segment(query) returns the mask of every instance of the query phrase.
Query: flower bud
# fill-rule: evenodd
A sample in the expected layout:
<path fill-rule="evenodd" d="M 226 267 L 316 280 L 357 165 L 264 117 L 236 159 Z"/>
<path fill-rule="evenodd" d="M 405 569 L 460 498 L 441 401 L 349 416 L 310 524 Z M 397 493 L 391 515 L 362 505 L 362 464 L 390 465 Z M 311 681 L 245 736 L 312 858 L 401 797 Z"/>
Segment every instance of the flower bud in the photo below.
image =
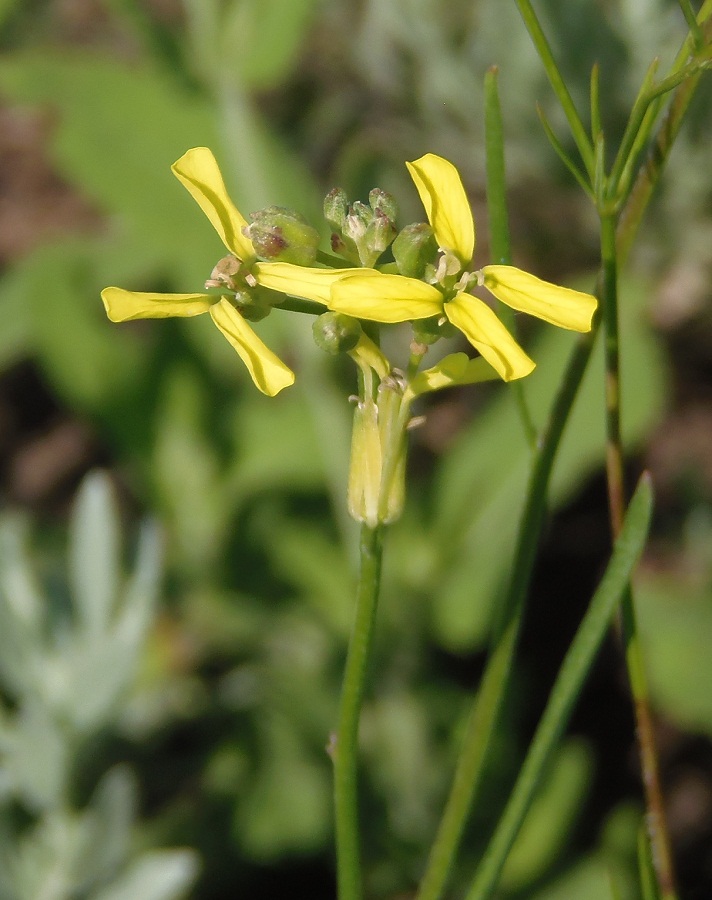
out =
<path fill-rule="evenodd" d="M 371 222 L 373 217 L 373 211 L 367 206 L 360 201 L 355 201 L 349 208 L 344 222 L 343 231 L 344 237 L 350 239 L 358 246 L 363 240 L 366 234 L 367 229 Z"/>
<path fill-rule="evenodd" d="M 334 188 L 325 196 L 323 207 L 324 217 L 334 230 L 341 231 L 344 226 L 348 208 L 348 199 L 345 191 L 340 188 Z"/>
<path fill-rule="evenodd" d="M 319 348 L 333 355 L 353 350 L 361 339 L 362 329 L 358 320 L 342 313 L 330 311 L 316 318 L 313 324 L 313 334 L 315 342 Z"/>
<path fill-rule="evenodd" d="M 396 228 L 392 220 L 384 213 L 377 209 L 374 214 L 373 220 L 367 229 L 365 238 L 366 248 L 377 258 L 390 245 L 397 233 Z"/>
<path fill-rule="evenodd" d="M 308 224 L 299 213 L 283 207 L 271 206 L 251 214 L 251 224 L 245 227 L 244 232 L 253 244 L 257 256 L 265 260 L 286 262 L 306 266 L 314 264 L 319 238 L 318 232 Z"/>
<path fill-rule="evenodd" d="M 260 302 L 260 300 L 254 291 L 239 291 L 229 298 L 235 307 L 245 320 L 252 322 L 256 322 L 261 320 L 268 316 L 271 311 L 271 306 Z"/>
<path fill-rule="evenodd" d="M 438 249 L 431 225 L 424 223 L 416 223 L 403 228 L 392 244 L 392 252 L 400 273 L 405 276 L 422 279 L 427 265 L 433 262 L 437 254 Z"/>
<path fill-rule="evenodd" d="M 416 342 L 429 345 L 444 337 L 453 337 L 457 331 L 453 325 L 443 316 L 433 316 L 428 318 L 416 320 L 412 323 L 414 338 Z"/>
<path fill-rule="evenodd" d="M 373 188 L 369 194 L 369 204 L 374 213 L 381 213 L 389 219 L 394 224 L 398 215 L 398 207 L 395 198 L 387 192 L 379 188 Z"/>

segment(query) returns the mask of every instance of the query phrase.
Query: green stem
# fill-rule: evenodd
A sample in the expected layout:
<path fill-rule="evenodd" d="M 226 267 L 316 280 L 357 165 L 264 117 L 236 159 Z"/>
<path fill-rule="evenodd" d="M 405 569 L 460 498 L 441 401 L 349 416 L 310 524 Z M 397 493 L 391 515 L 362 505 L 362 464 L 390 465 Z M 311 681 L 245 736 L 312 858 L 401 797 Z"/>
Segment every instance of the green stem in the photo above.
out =
<path fill-rule="evenodd" d="M 491 67 L 485 75 L 485 131 L 487 198 L 490 241 L 490 255 L 496 264 L 511 265 L 512 259 L 507 209 L 503 125 L 497 85 L 497 67 Z M 536 443 L 537 433 L 526 399 L 522 382 L 518 380 L 512 385 L 520 418 L 528 444 L 533 449 Z M 499 317 L 516 338 L 516 324 L 514 312 L 504 304 L 497 303 Z"/>
<path fill-rule="evenodd" d="M 700 50 L 704 43 L 704 37 L 700 26 L 696 18 L 689 0 L 678 0 L 679 5 L 687 23 L 694 46 L 696 50 Z"/>
<path fill-rule="evenodd" d="M 632 592 L 629 585 L 622 598 L 620 624 L 630 685 L 633 696 L 643 784 L 646 800 L 648 830 L 657 877 L 663 900 L 674 900 L 677 896 L 670 844 L 666 823 L 647 681 Z M 601 219 L 602 274 L 601 285 L 602 310 L 605 339 L 605 394 L 607 431 L 606 463 L 609 509 L 613 538 L 617 539 L 622 529 L 626 506 L 624 471 L 624 457 L 621 433 L 619 334 L 618 322 L 616 220 L 614 216 L 603 215 Z"/>
<path fill-rule="evenodd" d="M 550 762 L 593 661 L 609 627 L 610 620 L 645 544 L 652 511 L 652 493 L 649 476 L 644 475 L 627 512 L 624 526 L 615 545 L 613 555 L 602 580 L 592 599 L 563 661 L 543 714 L 507 805 L 470 888 L 465 900 L 485 900 L 491 896 L 546 767 Z"/>
<path fill-rule="evenodd" d="M 275 308 L 318 316 L 325 312 L 325 307 L 319 303 L 301 298 L 289 296 L 285 295 L 281 302 L 275 305 Z"/>
<path fill-rule="evenodd" d="M 522 618 L 522 612 L 546 512 L 546 497 L 549 479 L 560 441 L 595 341 L 597 323 L 590 334 L 581 335 L 569 361 L 552 408 L 548 424 L 535 453 L 525 508 L 520 527 L 510 583 L 502 608 L 500 626 L 473 706 L 450 792 L 417 898 L 421 900 L 436 900 L 441 897 L 454 861 L 467 818 L 481 783 L 485 763 L 509 681 Z"/>
<path fill-rule="evenodd" d="M 382 553 L 382 527 L 371 528 L 364 524 L 361 529 L 360 546 L 360 574 L 356 600 L 356 609 L 343 680 L 337 733 L 331 750 L 334 768 L 334 795 L 337 863 L 338 900 L 361 900 L 362 894 L 357 783 L 358 745 L 358 729 L 367 668 L 370 654 L 379 591 Z"/>

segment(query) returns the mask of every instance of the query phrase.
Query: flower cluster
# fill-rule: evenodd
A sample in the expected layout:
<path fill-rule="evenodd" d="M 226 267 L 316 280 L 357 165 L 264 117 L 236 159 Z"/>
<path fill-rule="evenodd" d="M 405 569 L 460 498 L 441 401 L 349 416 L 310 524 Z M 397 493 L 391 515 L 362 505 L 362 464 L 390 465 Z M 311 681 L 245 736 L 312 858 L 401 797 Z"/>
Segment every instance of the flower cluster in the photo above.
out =
<path fill-rule="evenodd" d="M 475 246 L 475 227 L 467 197 L 457 169 L 445 159 L 430 153 L 407 165 L 429 220 L 396 231 L 396 202 L 382 190 L 372 190 L 368 204 L 348 204 L 342 190 L 332 191 L 325 202 L 326 219 L 337 230 L 332 236 L 332 249 L 344 258 L 344 267 L 315 267 L 319 234 L 295 212 L 274 206 L 253 214 L 250 224 L 230 201 L 216 160 L 208 148 L 194 148 L 172 166 L 173 173 L 194 198 L 219 235 L 229 253 L 213 269 L 202 293 L 172 294 L 130 291 L 108 286 L 101 294 L 109 319 L 118 322 L 144 318 L 187 317 L 207 313 L 244 362 L 258 390 L 272 397 L 294 382 L 294 373 L 265 345 L 248 323 L 261 320 L 276 307 L 289 307 L 289 298 L 302 298 L 323 307 L 326 315 L 318 317 L 315 332 L 319 346 L 350 354 L 361 370 L 362 391 L 357 401 L 349 492 L 352 515 L 371 524 L 392 520 L 400 511 L 405 454 L 404 447 L 412 400 L 418 395 L 445 387 L 501 377 L 505 382 L 528 375 L 535 365 L 485 301 L 472 292 L 483 287 L 502 303 L 561 327 L 582 332 L 590 330 L 597 300 L 589 294 L 554 285 L 510 265 L 487 265 L 476 271 L 470 268 Z M 414 339 L 407 374 L 392 366 L 361 328 L 361 322 L 413 323 Z M 479 355 L 473 358 L 462 352 L 451 353 L 430 369 L 418 370 L 428 345 L 454 329 L 461 331 Z M 393 261 L 377 266 L 390 246 Z"/>

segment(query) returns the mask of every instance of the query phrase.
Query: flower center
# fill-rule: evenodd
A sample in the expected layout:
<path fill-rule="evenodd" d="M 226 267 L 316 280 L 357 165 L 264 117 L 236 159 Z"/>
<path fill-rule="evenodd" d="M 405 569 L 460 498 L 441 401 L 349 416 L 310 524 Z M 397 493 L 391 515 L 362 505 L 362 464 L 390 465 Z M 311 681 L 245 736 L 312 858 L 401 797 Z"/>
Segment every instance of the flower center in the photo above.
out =
<path fill-rule="evenodd" d="M 210 278 L 205 281 L 205 289 L 215 288 L 226 289 L 235 294 L 243 291 L 249 287 L 255 287 L 257 283 L 243 262 L 233 255 L 229 254 L 218 261 L 211 272 Z"/>
<path fill-rule="evenodd" d="M 461 261 L 454 251 L 447 248 L 440 248 L 436 263 L 431 268 L 431 272 L 426 274 L 426 280 L 443 291 L 445 303 L 461 292 L 467 292 L 480 281 L 478 273 L 465 271 Z"/>

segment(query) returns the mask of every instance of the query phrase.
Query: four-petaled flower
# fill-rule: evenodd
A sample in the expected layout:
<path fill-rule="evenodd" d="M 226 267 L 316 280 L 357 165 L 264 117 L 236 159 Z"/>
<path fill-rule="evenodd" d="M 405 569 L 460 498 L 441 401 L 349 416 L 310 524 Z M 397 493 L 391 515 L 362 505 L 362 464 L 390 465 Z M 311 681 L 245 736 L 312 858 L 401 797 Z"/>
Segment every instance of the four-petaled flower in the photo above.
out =
<path fill-rule="evenodd" d="M 204 293 L 177 294 L 173 293 L 134 292 L 115 287 L 108 287 L 102 291 L 102 298 L 109 318 L 115 322 L 146 318 L 189 317 L 208 312 L 217 327 L 235 349 L 247 367 L 256 386 L 265 394 L 273 396 L 294 382 L 294 374 L 257 336 L 229 296 Z M 259 285 L 264 286 L 269 279 L 270 269 L 275 268 L 286 291 L 293 287 L 289 277 L 290 270 L 300 271 L 297 267 L 282 263 L 257 262 L 253 245 L 243 232 L 247 222 L 229 198 L 217 162 L 208 148 L 194 148 L 185 153 L 172 167 L 172 171 L 197 202 L 232 255 L 217 265 L 207 286 L 230 288 L 233 277 L 240 278 L 244 288 L 243 295 L 249 297 L 250 289 Z"/>
<path fill-rule="evenodd" d="M 517 343 L 487 304 L 467 291 L 476 284 L 483 285 L 498 299 L 513 309 L 525 312 L 564 328 L 582 332 L 589 331 L 597 302 L 592 295 L 551 284 L 512 266 L 488 265 L 478 272 L 467 271 L 475 246 L 475 228 L 469 204 L 457 169 L 448 161 L 433 154 L 427 154 L 407 166 L 423 203 L 439 249 L 439 257 L 432 271 L 431 283 L 400 275 L 382 273 L 372 269 L 357 269 L 341 274 L 330 286 L 328 304 L 331 309 L 359 318 L 385 323 L 392 323 L 438 316 L 447 320 L 463 332 L 470 342 L 506 382 L 530 374 L 535 365 Z M 317 292 L 311 295 L 315 299 L 323 299 Z"/>

